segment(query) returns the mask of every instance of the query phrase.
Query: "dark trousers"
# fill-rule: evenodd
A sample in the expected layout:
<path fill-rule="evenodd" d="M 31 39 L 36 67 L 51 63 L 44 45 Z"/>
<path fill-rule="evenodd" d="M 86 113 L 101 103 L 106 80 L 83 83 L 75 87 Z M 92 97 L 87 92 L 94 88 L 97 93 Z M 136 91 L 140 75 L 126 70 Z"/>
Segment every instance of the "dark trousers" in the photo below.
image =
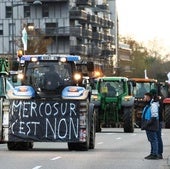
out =
<path fill-rule="evenodd" d="M 158 141 L 158 154 L 162 155 L 163 151 L 163 147 L 162 134 L 162 122 L 160 122 L 159 125 L 159 130 L 156 132 Z"/>
<path fill-rule="evenodd" d="M 157 132 L 153 131 L 150 131 L 146 130 L 146 134 L 149 142 L 150 142 L 151 147 L 151 151 L 150 154 L 154 155 L 158 155 L 158 143 Z"/>

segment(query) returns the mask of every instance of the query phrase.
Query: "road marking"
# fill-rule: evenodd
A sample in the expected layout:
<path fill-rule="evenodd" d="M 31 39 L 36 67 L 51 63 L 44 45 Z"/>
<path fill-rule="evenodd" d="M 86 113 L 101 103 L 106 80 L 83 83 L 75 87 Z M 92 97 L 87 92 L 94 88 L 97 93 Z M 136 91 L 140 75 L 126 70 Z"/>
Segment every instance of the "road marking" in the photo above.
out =
<path fill-rule="evenodd" d="M 112 135 L 116 133 L 114 133 L 105 133 L 108 135 Z"/>
<path fill-rule="evenodd" d="M 42 167 L 43 166 L 37 166 L 33 168 L 31 169 L 38 169 Z"/>
<path fill-rule="evenodd" d="M 49 160 L 56 160 L 61 158 L 62 157 L 58 156 L 56 157 L 55 157 Z"/>
<path fill-rule="evenodd" d="M 98 142 L 100 143 L 96 143 L 99 144 L 103 144 L 103 142 Z"/>
<path fill-rule="evenodd" d="M 135 133 L 133 134 L 132 135 L 132 136 L 136 136 L 138 134 Z"/>
<path fill-rule="evenodd" d="M 121 137 L 117 137 L 119 138 L 115 138 L 118 140 L 123 139 Z"/>

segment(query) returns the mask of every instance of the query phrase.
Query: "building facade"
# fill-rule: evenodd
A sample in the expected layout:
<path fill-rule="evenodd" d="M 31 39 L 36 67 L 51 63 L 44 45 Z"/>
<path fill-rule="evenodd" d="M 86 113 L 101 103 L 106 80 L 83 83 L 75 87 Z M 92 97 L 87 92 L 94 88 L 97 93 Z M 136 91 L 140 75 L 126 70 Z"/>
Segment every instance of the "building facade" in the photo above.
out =
<path fill-rule="evenodd" d="M 21 42 L 22 34 L 22 30 L 26 28 L 28 35 L 28 49 L 30 45 L 29 40 L 35 35 L 30 31 L 36 32 L 40 31 L 43 33 L 35 36 L 43 36 L 42 42 L 43 40 L 48 38 L 52 39 L 51 43 L 47 45 L 47 50 L 43 53 L 52 54 L 66 54 L 79 55 L 85 60 L 89 60 L 106 66 L 107 67 L 114 66 L 112 61 L 115 56 L 117 38 L 117 34 L 115 30 L 115 6 L 116 0 L 43 0 L 39 1 L 29 0 L 1 0 L 0 5 L 0 55 L 8 55 L 12 57 L 16 57 L 17 50 L 23 47 Z M 38 49 L 32 52 L 35 53 L 40 54 Z M 29 50 L 25 51 L 27 55 Z"/>
<path fill-rule="evenodd" d="M 118 54 L 119 52 L 118 59 L 118 64 L 117 62 L 118 68 L 118 74 L 121 75 L 128 77 L 131 77 L 132 73 L 132 60 L 131 56 L 132 50 L 131 50 L 129 45 L 123 43 L 119 43 L 119 47 Z"/>

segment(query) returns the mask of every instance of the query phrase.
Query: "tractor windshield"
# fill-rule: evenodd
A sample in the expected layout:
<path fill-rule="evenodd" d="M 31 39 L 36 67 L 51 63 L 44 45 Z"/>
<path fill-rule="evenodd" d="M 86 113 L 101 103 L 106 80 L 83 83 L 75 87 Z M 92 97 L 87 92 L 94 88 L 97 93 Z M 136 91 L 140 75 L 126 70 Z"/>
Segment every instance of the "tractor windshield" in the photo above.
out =
<path fill-rule="evenodd" d="M 125 82 L 121 81 L 102 81 L 100 84 L 99 92 L 105 94 L 105 96 L 110 97 L 118 96 L 122 94 L 123 94 L 124 91 L 123 88 L 124 90 L 123 85 L 124 87 L 123 83 Z"/>
<path fill-rule="evenodd" d="M 42 62 L 29 62 L 27 66 L 25 74 L 26 74 L 25 82 L 24 83 L 32 86 L 36 89 L 41 91 L 42 90 L 57 90 L 57 88 L 62 86 L 71 84 L 72 80 L 72 73 L 71 64 L 67 62 L 65 63 L 56 62 L 50 61 L 44 61 L 46 62 L 40 61 Z"/>
<path fill-rule="evenodd" d="M 135 96 L 138 97 L 143 97 L 145 93 L 150 92 L 151 89 L 156 89 L 155 83 L 148 83 L 150 82 L 144 83 L 138 83 L 140 82 L 136 83 L 136 87 Z"/>

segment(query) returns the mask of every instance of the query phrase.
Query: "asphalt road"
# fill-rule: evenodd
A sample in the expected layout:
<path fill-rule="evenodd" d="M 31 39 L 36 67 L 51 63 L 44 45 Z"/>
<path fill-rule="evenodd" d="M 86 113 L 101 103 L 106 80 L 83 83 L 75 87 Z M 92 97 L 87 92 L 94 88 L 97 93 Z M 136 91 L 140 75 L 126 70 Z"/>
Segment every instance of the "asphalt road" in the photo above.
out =
<path fill-rule="evenodd" d="M 33 150 L 27 151 L 8 151 L 6 144 L 0 144 L 0 169 L 169 169 L 170 162 L 169 158 L 170 154 L 170 129 L 163 129 L 163 133 L 164 151 L 164 160 L 145 160 L 144 157 L 148 155 L 150 151 L 150 146 L 146 138 L 145 132 L 139 129 L 135 129 L 135 133 L 123 133 L 123 129 L 119 128 L 106 128 L 108 129 L 103 129 L 101 133 L 96 133 L 96 146 L 94 150 L 84 151 L 68 151 L 66 143 L 35 143 Z"/>

